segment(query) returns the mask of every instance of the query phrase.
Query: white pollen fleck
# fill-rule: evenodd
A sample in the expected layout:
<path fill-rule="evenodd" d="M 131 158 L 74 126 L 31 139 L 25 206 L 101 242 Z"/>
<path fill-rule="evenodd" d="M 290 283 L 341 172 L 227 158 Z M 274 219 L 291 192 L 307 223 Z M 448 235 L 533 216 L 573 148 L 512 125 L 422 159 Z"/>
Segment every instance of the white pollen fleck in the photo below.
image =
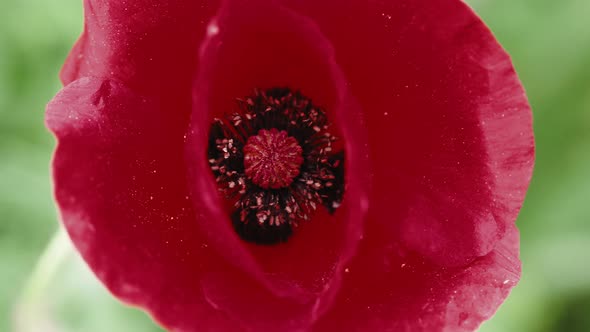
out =
<path fill-rule="evenodd" d="M 347 273 L 351 272 L 350 271 L 349 268 L 345 268 L 344 272 Z"/>
<path fill-rule="evenodd" d="M 219 32 L 219 28 L 217 24 L 212 22 L 212 23 L 209 24 L 207 28 L 207 35 L 211 37 L 212 36 L 217 35 Z"/>
<path fill-rule="evenodd" d="M 389 113 L 387 112 L 382 113 L 386 116 L 388 116 Z"/>
<path fill-rule="evenodd" d="M 369 206 L 369 202 L 367 197 L 365 196 L 364 196 L 360 198 L 360 206 L 363 211 L 365 211 L 367 210 Z"/>

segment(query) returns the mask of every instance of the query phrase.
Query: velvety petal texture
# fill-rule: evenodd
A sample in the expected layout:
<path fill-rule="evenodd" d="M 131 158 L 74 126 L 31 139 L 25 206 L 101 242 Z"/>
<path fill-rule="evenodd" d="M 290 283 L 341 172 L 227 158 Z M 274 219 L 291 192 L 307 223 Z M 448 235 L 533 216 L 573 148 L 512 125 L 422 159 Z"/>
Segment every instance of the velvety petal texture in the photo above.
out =
<path fill-rule="evenodd" d="M 442 265 L 463 264 L 492 250 L 508 224 L 512 224 L 522 202 L 531 174 L 533 159 L 533 145 L 530 108 L 508 57 L 485 26 L 463 2 L 450 0 L 420 1 L 341 1 L 336 11 L 329 3 L 318 4 L 312 1 L 286 1 L 288 5 L 315 21 L 337 51 L 336 58 L 350 83 L 350 89 L 362 106 L 369 135 L 371 159 L 377 161 L 372 167 L 376 194 L 371 197 L 371 210 L 386 219 L 393 236 L 398 236 L 408 246 Z"/>
<path fill-rule="evenodd" d="M 359 144 L 367 139 L 349 124 L 361 117 L 360 110 L 348 93 L 343 75 L 334 61 L 334 51 L 313 22 L 285 8 L 266 1 L 227 2 L 208 26 L 208 37 L 200 48 L 199 61 L 202 67 L 196 78 L 193 93 L 193 111 L 187 146 L 187 159 L 193 175 L 189 184 L 194 185 L 193 192 L 215 192 L 211 178 L 203 175 L 209 171 L 207 161 L 202 157 L 205 153 L 208 128 L 201 124 L 213 122 L 213 117 L 221 117 L 220 111 L 231 109 L 236 96 L 248 95 L 255 87 L 282 86 L 295 86 L 328 109 L 331 116 L 343 122 L 338 128 L 347 141 Z M 367 180 L 362 171 L 368 167 L 363 151 L 355 146 L 347 146 L 347 168 L 351 170 L 347 179 L 349 194 L 342 209 L 332 216 L 323 211 L 316 212 L 313 221 L 298 228 L 293 239 L 284 245 L 266 248 L 255 245 L 245 245 L 233 232 L 227 211 L 217 196 L 211 197 L 210 203 L 203 205 L 201 196 L 195 202 L 197 210 L 208 209 L 218 217 L 202 224 L 212 243 L 216 244 L 217 250 L 250 275 L 256 276 L 269 289 L 271 297 L 286 297 L 304 304 L 301 312 L 289 314 L 289 320 L 284 318 L 285 313 L 292 309 L 279 305 L 271 299 L 261 298 L 254 307 L 246 305 L 252 298 L 261 297 L 264 292 L 253 295 L 249 292 L 242 296 L 244 290 L 258 287 L 245 285 L 244 276 L 229 275 L 226 286 L 211 288 L 210 297 L 225 299 L 227 305 L 219 307 L 259 330 L 270 321 L 280 318 L 279 322 L 268 330 L 283 329 L 300 315 L 302 320 L 290 328 L 306 327 L 328 309 L 340 285 L 345 264 L 355 252 L 361 233 L 361 224 L 366 211 Z M 284 41 L 269 46 L 269 40 Z M 227 285 L 239 284 L 240 288 L 236 289 Z M 205 281 L 203 288 L 209 290 L 209 284 Z M 263 53 L 252 51 L 263 49 Z"/>
<path fill-rule="evenodd" d="M 456 0 L 319 1 L 301 0 L 154 1 L 85 0 L 85 31 L 71 52 L 61 73 L 65 88 L 48 104 L 46 122 L 59 140 L 53 163 L 56 198 L 63 222 L 77 248 L 99 278 L 119 299 L 146 309 L 170 331 L 472 331 L 493 314 L 520 277 L 518 234 L 514 224 L 531 177 L 534 155 L 530 108 L 509 58 L 485 26 L 463 2 Z M 288 87 L 301 91 L 326 110 L 345 153 L 346 189 L 342 205 L 333 215 L 319 208 L 310 221 L 297 227 L 289 242 L 268 247 L 243 242 L 231 228 L 230 208 L 219 193 L 207 161 L 208 132 L 213 119 L 233 109 L 236 99 L 269 87 Z"/>
<path fill-rule="evenodd" d="M 75 245 L 100 279 L 107 285 L 112 292 L 127 302 L 149 308 L 158 319 L 172 327 L 190 330 L 193 326 L 183 318 L 189 315 L 198 320 L 202 330 L 232 330 L 231 324 L 207 303 L 197 282 L 207 261 L 215 259 L 196 229 L 197 214 L 193 211 L 189 199 L 183 165 L 182 136 L 174 133 L 167 119 L 152 100 L 141 97 L 118 82 L 104 79 L 82 78 L 71 83 L 48 105 L 47 124 L 59 136 L 59 143 L 53 163 L 56 182 L 55 194 L 61 211 L 61 217 Z"/>

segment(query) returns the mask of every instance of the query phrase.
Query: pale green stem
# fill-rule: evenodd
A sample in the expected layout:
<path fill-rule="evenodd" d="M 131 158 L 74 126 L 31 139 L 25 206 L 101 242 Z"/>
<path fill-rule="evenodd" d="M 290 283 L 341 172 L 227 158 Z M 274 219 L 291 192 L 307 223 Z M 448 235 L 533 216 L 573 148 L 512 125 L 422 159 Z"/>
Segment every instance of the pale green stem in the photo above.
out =
<path fill-rule="evenodd" d="M 15 306 L 13 319 L 13 323 L 14 332 L 31 332 L 35 331 L 60 332 L 62 331 L 55 322 L 51 320 L 51 314 L 47 305 L 47 294 L 53 279 L 60 268 L 73 252 L 73 247 L 63 227 L 60 227 L 54 235 L 44 251 L 41 255 L 34 270 L 25 284 L 22 294 Z"/>

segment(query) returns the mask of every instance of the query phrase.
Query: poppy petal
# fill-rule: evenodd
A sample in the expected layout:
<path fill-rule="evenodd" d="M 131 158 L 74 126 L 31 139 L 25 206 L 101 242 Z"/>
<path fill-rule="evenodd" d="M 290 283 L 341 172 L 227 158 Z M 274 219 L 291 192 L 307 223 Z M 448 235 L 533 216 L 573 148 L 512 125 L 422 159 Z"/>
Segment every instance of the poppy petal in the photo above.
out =
<path fill-rule="evenodd" d="M 359 110 L 349 98 L 344 81 L 335 64 L 329 42 L 325 40 L 313 22 L 266 1 L 235 2 L 226 3 L 208 27 L 208 36 L 200 50 L 201 70 L 197 76 L 194 87 L 194 108 L 188 137 L 187 150 L 193 192 L 211 192 L 215 186 L 213 176 L 201 176 L 211 172 L 205 158 L 208 127 L 202 125 L 211 123 L 213 119 L 233 110 L 236 99 L 249 95 L 257 88 L 262 89 L 287 86 L 302 93 L 324 107 L 347 144 L 356 140 L 354 129 L 338 125 L 343 118 L 358 116 Z M 195 202 L 195 210 L 206 209 L 218 217 L 200 225 L 220 253 L 243 271 L 242 275 L 214 278 L 215 284 L 203 284 L 211 299 L 215 298 L 220 308 L 256 330 L 263 330 L 274 323 L 283 325 L 272 329 L 297 328 L 296 324 L 307 325 L 329 305 L 340 281 L 343 265 L 354 253 L 363 217 L 363 185 L 359 177 L 349 181 L 344 205 L 332 216 L 321 210 L 317 211 L 310 222 L 301 224 L 296 230 L 296 234 L 287 243 L 267 248 L 241 242 L 231 227 L 228 210 L 217 196 Z M 347 167 L 354 171 L 362 170 L 363 156 L 357 156 L 363 151 L 347 146 Z M 281 304 L 271 297 L 289 298 L 304 305 L 294 311 L 292 303 Z M 260 298 L 255 307 L 246 305 L 254 296 Z M 257 280 L 259 285 L 251 284 L 244 274 Z M 307 314 L 298 322 L 296 311 Z M 263 284 L 267 291 L 252 292 Z M 290 313 L 290 319 L 278 319 Z"/>
<path fill-rule="evenodd" d="M 219 5 L 216 0 L 179 0 L 169 1 L 147 0 L 126 1 L 108 0 L 84 0 L 85 17 L 84 32 L 70 53 L 61 73 L 62 83 L 67 84 L 83 76 L 102 77 L 116 79 L 137 91 L 148 93 L 182 93 L 189 96 L 192 77 L 197 65 L 195 53 L 205 34 L 205 27 Z"/>
<path fill-rule="evenodd" d="M 443 266 L 460 266 L 490 252 L 516 217 L 531 177 L 534 151 L 530 109 L 522 88 L 508 57 L 485 26 L 463 2 L 454 0 L 388 1 L 371 2 L 351 0 L 339 2 L 338 9 L 326 2 L 283 0 L 283 4 L 313 20 L 333 45 L 336 59 L 349 83 L 349 89 L 361 105 L 369 135 L 369 151 L 372 164 L 373 189 L 370 198 L 370 209 L 380 216 L 373 221 L 386 225 L 390 236 L 395 237 L 408 248 Z"/>
<path fill-rule="evenodd" d="M 186 183 L 182 133 L 166 115 L 166 107 L 136 93 L 116 81 L 93 78 L 81 78 L 66 86 L 47 107 L 47 125 L 55 134 L 58 140 L 58 147 L 53 160 L 53 173 L 55 181 L 55 196 L 61 212 L 61 218 L 74 244 L 95 273 L 112 292 L 123 301 L 146 308 L 165 325 L 178 330 L 192 331 L 196 321 L 204 330 L 235 331 L 237 325 L 208 304 L 199 284 L 204 266 L 211 268 L 222 262 L 208 246 L 194 225 L 198 220 L 207 216 L 193 211 Z"/>
<path fill-rule="evenodd" d="M 341 290 L 331 310 L 314 325 L 313 332 L 345 331 L 454 331 L 461 332 L 473 331 L 485 320 L 491 317 L 520 278 L 520 262 L 518 258 L 518 232 L 514 226 L 510 226 L 493 251 L 464 267 L 456 268 L 441 268 L 406 252 L 388 236 L 381 225 L 369 221 L 367 225 L 366 238 L 362 243 L 358 254 L 347 270 Z"/>

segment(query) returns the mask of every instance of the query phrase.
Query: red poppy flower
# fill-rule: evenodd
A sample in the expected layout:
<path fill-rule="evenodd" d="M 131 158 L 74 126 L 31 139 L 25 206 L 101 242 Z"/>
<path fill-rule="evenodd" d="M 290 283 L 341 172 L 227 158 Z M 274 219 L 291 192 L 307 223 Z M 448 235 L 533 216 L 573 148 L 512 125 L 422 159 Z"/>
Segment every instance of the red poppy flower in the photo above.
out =
<path fill-rule="evenodd" d="M 519 279 L 518 236 L 514 223 L 530 179 L 534 159 L 530 109 L 510 61 L 486 27 L 465 4 L 458 0 L 319 1 L 297 0 L 269 0 L 227 1 L 85 0 L 86 28 L 70 55 L 61 74 L 65 87 L 48 106 L 47 123 L 59 140 L 53 163 L 56 197 L 65 226 L 79 251 L 103 283 L 121 300 L 147 309 L 164 327 L 177 331 L 470 331 L 491 316 Z"/>

